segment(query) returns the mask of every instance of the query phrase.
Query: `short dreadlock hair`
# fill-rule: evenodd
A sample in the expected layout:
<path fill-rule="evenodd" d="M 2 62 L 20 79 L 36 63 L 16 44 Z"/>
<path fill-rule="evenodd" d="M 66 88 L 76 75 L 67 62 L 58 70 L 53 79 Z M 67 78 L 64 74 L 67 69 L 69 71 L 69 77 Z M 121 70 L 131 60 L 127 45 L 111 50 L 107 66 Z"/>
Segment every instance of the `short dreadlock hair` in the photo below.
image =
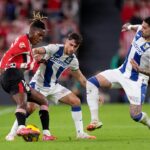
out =
<path fill-rule="evenodd" d="M 30 25 L 30 27 L 34 27 L 38 28 L 45 29 L 45 25 L 43 21 L 45 19 L 47 19 L 47 17 L 41 15 L 40 12 L 35 12 L 34 10 L 33 14 L 33 18 L 32 21 Z"/>

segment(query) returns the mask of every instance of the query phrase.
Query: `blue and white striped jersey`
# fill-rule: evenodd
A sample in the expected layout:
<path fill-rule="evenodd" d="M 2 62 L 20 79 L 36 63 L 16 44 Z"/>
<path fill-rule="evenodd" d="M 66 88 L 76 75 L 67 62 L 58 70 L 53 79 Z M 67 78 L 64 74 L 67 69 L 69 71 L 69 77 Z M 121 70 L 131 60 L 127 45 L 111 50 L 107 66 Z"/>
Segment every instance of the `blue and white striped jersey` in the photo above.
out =
<path fill-rule="evenodd" d="M 142 34 L 141 30 L 142 26 L 140 25 L 131 44 L 128 54 L 124 62 L 119 68 L 119 69 L 124 76 L 134 81 L 143 80 L 147 82 L 149 78 L 149 77 L 143 74 L 139 73 L 133 69 L 131 64 L 130 61 L 132 59 L 133 59 L 141 66 L 139 67 L 150 69 L 150 41 L 146 41 L 142 36 Z"/>
<path fill-rule="evenodd" d="M 71 70 L 75 70 L 79 69 L 79 63 L 77 58 L 75 54 L 69 56 L 69 55 L 64 54 L 64 45 L 58 44 L 48 44 L 50 45 L 44 46 L 44 47 L 48 53 L 47 54 L 46 53 L 44 57 L 47 61 L 46 65 L 44 64 L 40 64 L 40 66 L 33 77 L 31 81 L 32 82 L 36 82 L 36 84 L 37 84 L 44 87 L 51 87 L 57 83 L 58 79 L 62 73 L 65 69 L 70 68 Z"/>

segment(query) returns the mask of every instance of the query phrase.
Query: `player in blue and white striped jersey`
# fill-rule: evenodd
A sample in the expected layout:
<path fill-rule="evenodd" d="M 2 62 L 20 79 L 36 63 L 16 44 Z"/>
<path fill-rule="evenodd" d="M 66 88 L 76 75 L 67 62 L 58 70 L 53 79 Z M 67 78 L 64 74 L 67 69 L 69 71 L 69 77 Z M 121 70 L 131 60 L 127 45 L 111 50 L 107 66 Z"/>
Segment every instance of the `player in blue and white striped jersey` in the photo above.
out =
<path fill-rule="evenodd" d="M 104 87 L 108 88 L 112 88 L 116 86 L 117 85 L 121 86 L 124 90 L 129 100 L 130 104 L 130 114 L 132 119 L 136 121 L 144 124 L 150 128 L 150 119 L 146 113 L 142 111 L 142 104 L 144 101 L 148 83 L 149 78 L 150 77 L 146 75 L 139 72 L 135 69 L 132 67 L 131 62 L 133 60 L 139 65 L 142 67 L 150 67 L 150 16 L 143 21 L 142 25 L 134 25 L 126 24 L 122 27 L 122 31 L 134 30 L 137 32 L 136 33 L 132 42 L 128 53 L 124 62 L 119 68 L 111 70 L 107 70 L 100 73 L 88 79 L 87 86 L 87 101 L 90 109 L 91 115 L 91 123 L 87 126 L 87 130 L 91 131 L 95 129 L 99 128 L 102 123 L 99 119 L 98 115 L 98 111 L 99 107 L 98 108 L 99 94 L 99 88 Z"/>
<path fill-rule="evenodd" d="M 56 44 L 51 44 L 39 48 L 35 48 L 34 51 L 36 59 L 41 59 L 41 55 L 43 57 L 44 63 L 41 63 L 38 69 L 33 77 L 30 82 L 30 86 L 44 95 L 47 99 L 56 103 L 60 102 L 68 104 L 72 106 L 72 117 L 74 121 L 76 129 L 77 138 L 84 139 L 95 139 L 96 137 L 88 134 L 84 132 L 83 127 L 82 115 L 80 103 L 80 99 L 68 89 L 58 83 L 58 80 L 61 75 L 66 69 L 70 68 L 71 70 L 72 75 L 80 82 L 82 86 L 86 87 L 86 79 L 79 69 L 79 63 L 77 58 L 75 54 L 79 46 L 82 41 L 82 39 L 80 35 L 75 33 L 70 33 L 72 34 L 69 34 L 66 40 L 64 45 Z M 6 140 L 11 140 L 12 138 L 13 140 L 11 132 L 6 136 Z M 50 135 L 52 134 L 48 131 L 43 131 L 44 136 L 45 135 Z M 15 130 L 16 126 L 16 123 L 15 123 L 11 130 L 13 134 L 13 127 Z M 54 140 L 54 138 L 51 139 Z"/>

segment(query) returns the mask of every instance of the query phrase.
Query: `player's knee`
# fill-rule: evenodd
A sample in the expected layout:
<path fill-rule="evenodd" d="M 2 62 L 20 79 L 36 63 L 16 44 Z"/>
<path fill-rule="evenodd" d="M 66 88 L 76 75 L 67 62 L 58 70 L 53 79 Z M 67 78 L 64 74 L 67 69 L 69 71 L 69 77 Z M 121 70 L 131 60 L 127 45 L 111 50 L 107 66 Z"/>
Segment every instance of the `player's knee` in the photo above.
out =
<path fill-rule="evenodd" d="M 34 103 L 30 103 L 30 101 L 27 105 L 27 111 L 30 115 L 31 114 L 35 111 L 38 106 L 38 105 Z"/>
<path fill-rule="evenodd" d="M 96 86 L 98 89 L 100 87 L 100 83 L 99 82 L 95 76 L 94 76 L 90 78 L 89 77 L 87 84 L 87 86 L 89 86 L 89 82 Z"/>
<path fill-rule="evenodd" d="M 132 119 L 137 122 L 139 122 L 140 121 L 142 117 L 142 113 L 140 113 L 135 115 L 131 114 L 130 114 Z"/>
<path fill-rule="evenodd" d="M 75 98 L 71 100 L 70 101 L 72 107 L 77 107 L 81 105 L 80 99 L 76 97 L 77 98 Z"/>
<path fill-rule="evenodd" d="M 19 103 L 17 103 L 17 108 L 20 109 L 26 109 L 27 105 L 27 103 L 23 101 Z"/>

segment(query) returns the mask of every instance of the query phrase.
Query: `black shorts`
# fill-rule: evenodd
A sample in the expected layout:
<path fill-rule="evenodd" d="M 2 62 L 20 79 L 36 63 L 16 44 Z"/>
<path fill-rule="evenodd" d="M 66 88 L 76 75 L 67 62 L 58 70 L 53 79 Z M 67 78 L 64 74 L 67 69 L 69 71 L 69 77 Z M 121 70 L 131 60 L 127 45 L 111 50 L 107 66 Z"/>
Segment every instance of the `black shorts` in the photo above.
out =
<path fill-rule="evenodd" d="M 30 88 L 26 82 L 25 83 L 23 71 L 15 68 L 9 68 L 11 69 L 7 69 L 1 76 L 1 84 L 3 89 L 8 93 L 12 95 L 19 93 L 25 93 L 23 92 L 30 93 Z"/>

